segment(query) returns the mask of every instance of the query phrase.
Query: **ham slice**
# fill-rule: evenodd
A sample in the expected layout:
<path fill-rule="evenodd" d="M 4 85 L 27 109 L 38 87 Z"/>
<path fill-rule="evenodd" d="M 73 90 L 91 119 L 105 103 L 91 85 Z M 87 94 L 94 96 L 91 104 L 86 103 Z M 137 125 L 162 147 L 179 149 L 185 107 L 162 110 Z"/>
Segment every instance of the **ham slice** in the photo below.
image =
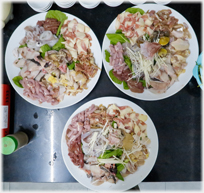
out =
<path fill-rule="evenodd" d="M 154 42 L 149 42 L 147 41 L 142 44 L 140 44 L 141 52 L 142 56 L 143 55 L 148 59 L 152 59 L 155 53 L 159 52 L 158 51 L 161 47 L 162 46 L 158 43 Z"/>

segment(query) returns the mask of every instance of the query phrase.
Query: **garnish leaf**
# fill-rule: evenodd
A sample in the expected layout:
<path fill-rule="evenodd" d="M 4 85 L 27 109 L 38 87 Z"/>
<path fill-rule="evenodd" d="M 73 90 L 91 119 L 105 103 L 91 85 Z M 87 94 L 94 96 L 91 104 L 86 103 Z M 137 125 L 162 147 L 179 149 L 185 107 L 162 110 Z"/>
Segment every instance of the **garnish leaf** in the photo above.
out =
<path fill-rule="evenodd" d="M 124 60 L 127 65 L 132 72 L 132 64 L 130 58 L 128 56 L 124 55 Z"/>
<path fill-rule="evenodd" d="M 139 80 L 139 82 L 141 82 L 143 87 L 146 87 L 146 81 L 144 80 Z"/>
<path fill-rule="evenodd" d="M 110 58 L 109 60 L 110 56 L 110 54 L 106 49 L 105 52 L 105 60 L 108 62 L 110 62 Z"/>
<path fill-rule="evenodd" d="M 124 11 L 127 12 L 128 12 L 133 14 L 139 12 L 142 16 L 145 12 L 145 11 L 139 8 L 129 8 Z"/>
<path fill-rule="evenodd" d="M 13 81 L 18 87 L 23 88 L 22 84 L 18 81 L 23 80 L 23 77 L 21 76 L 17 76 L 12 79 Z"/>
<path fill-rule="evenodd" d="M 123 82 L 121 81 L 116 77 L 115 77 L 113 73 L 113 69 L 109 71 L 109 75 L 113 82 L 118 83 L 116 84 L 121 84 Z"/>
<path fill-rule="evenodd" d="M 120 173 L 121 172 L 117 171 L 116 176 L 118 179 L 124 181 L 124 179 Z"/>
<path fill-rule="evenodd" d="M 20 45 L 19 48 L 27 47 L 27 44 L 23 44 L 25 45 Z"/>
<path fill-rule="evenodd" d="M 110 157 L 114 156 L 119 157 L 123 154 L 123 150 L 122 149 L 119 149 L 115 150 L 106 150 L 102 156 L 102 153 L 99 157 L 99 158 L 104 159 L 110 158 Z"/>
<path fill-rule="evenodd" d="M 106 35 L 110 41 L 110 43 L 114 45 L 118 43 L 119 41 L 121 44 L 126 42 L 130 42 L 128 38 L 127 37 L 126 38 L 124 34 L 120 33 L 115 33 L 117 34 L 106 34 Z"/>
<path fill-rule="evenodd" d="M 45 53 L 48 51 L 52 50 L 50 46 L 47 44 L 43 44 L 45 45 L 41 46 L 39 51 L 41 52 L 41 56 L 44 58 L 45 57 Z"/>
<path fill-rule="evenodd" d="M 52 18 L 56 19 L 61 22 L 58 28 L 58 30 L 56 34 L 58 36 L 60 32 L 62 26 L 64 22 L 68 17 L 62 12 L 58 10 L 49 10 L 47 14 L 46 13 L 46 18 Z"/>
<path fill-rule="evenodd" d="M 65 40 L 61 34 L 61 36 L 58 41 L 52 48 L 54 50 L 59 51 L 60 49 L 64 49 L 65 47 L 65 45 L 61 43 L 64 42 L 65 42 Z"/>
<path fill-rule="evenodd" d="M 129 90 L 129 87 L 126 81 L 123 81 L 123 87 L 125 90 Z"/>
<path fill-rule="evenodd" d="M 66 66 L 70 69 L 69 70 L 75 69 L 75 63 L 78 63 L 73 61 L 70 65 L 68 65 Z"/>

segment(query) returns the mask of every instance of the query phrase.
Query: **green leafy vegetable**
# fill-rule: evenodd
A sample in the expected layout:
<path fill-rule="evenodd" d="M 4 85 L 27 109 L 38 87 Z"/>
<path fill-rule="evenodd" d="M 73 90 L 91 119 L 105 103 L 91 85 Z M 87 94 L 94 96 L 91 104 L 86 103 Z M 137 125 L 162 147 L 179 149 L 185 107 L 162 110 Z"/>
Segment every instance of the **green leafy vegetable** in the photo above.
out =
<path fill-rule="evenodd" d="M 139 8 L 129 8 L 124 11 L 127 12 L 128 12 L 133 14 L 139 12 L 140 12 L 141 16 L 142 15 L 146 12 L 145 11 Z"/>
<path fill-rule="evenodd" d="M 124 181 L 124 179 L 120 173 L 121 172 L 117 171 L 116 176 L 118 179 Z"/>
<path fill-rule="evenodd" d="M 117 171 L 120 172 L 126 167 L 122 164 L 116 164 L 117 168 Z"/>
<path fill-rule="evenodd" d="M 102 156 L 102 153 L 99 157 L 99 158 L 104 159 L 106 159 L 112 157 L 113 155 L 117 157 L 119 157 L 123 154 L 123 150 L 122 149 L 118 149 L 116 150 L 106 150 Z"/>
<path fill-rule="evenodd" d="M 45 57 L 45 53 L 48 51 L 52 50 L 52 49 L 48 44 L 44 44 L 46 45 L 41 46 L 39 51 L 41 52 L 41 56 L 44 58 Z"/>
<path fill-rule="evenodd" d="M 23 80 L 23 77 L 21 76 L 17 76 L 12 79 L 13 81 L 18 87 L 23 88 L 22 84 L 18 81 Z"/>
<path fill-rule="evenodd" d="M 143 87 L 146 87 L 146 81 L 144 80 L 139 80 L 139 82 L 141 82 Z"/>
<path fill-rule="evenodd" d="M 122 30 L 120 29 L 118 29 L 118 31 L 117 29 L 115 33 L 118 34 L 122 34 Z"/>
<path fill-rule="evenodd" d="M 110 56 L 110 54 L 106 49 L 105 52 L 105 60 L 108 62 L 110 62 L 110 58 L 109 60 Z"/>
<path fill-rule="evenodd" d="M 58 28 L 58 30 L 56 34 L 58 36 L 60 32 L 62 26 L 64 22 L 68 17 L 63 12 L 56 10 L 49 10 L 47 14 L 46 13 L 46 18 L 52 18 L 56 19 L 61 22 Z"/>
<path fill-rule="evenodd" d="M 19 48 L 27 47 L 27 44 L 23 44 L 25 45 L 20 45 Z"/>
<path fill-rule="evenodd" d="M 113 121 L 111 125 L 114 129 L 114 124 L 117 122 Z"/>
<path fill-rule="evenodd" d="M 52 50 L 60 51 L 58 50 L 65 48 L 65 45 L 61 43 L 65 41 L 65 40 L 61 34 L 61 36 L 58 41 L 52 48 Z"/>
<path fill-rule="evenodd" d="M 123 81 L 123 87 L 125 90 L 129 90 L 129 87 L 126 81 Z"/>
<path fill-rule="evenodd" d="M 121 81 L 116 77 L 115 77 L 113 73 L 113 69 L 109 71 L 109 75 L 113 82 L 118 83 L 116 84 L 121 84 L 123 82 Z"/>
<path fill-rule="evenodd" d="M 118 43 L 119 41 L 121 44 L 126 42 L 130 42 L 128 38 L 126 38 L 124 34 L 120 33 L 115 33 L 117 34 L 106 34 L 106 35 L 110 41 L 110 43 L 114 45 Z"/>
<path fill-rule="evenodd" d="M 75 63 L 77 63 L 73 61 L 70 65 L 67 65 L 69 69 L 70 70 L 75 69 Z"/>
<path fill-rule="evenodd" d="M 127 65 L 132 72 L 132 64 L 130 58 L 128 56 L 124 55 L 124 60 Z"/>

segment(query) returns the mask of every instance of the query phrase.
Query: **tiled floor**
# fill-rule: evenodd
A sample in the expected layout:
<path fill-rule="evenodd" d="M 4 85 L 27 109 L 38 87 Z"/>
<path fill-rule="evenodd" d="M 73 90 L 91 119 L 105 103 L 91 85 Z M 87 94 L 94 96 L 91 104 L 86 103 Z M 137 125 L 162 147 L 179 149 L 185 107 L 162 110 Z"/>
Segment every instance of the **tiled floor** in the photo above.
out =
<path fill-rule="evenodd" d="M 2 188 L 5 191 L 55 191 L 92 191 L 78 183 L 28 183 L 4 182 Z M 142 191 L 192 191 L 202 191 L 202 182 L 143 182 L 138 185 L 141 192 Z"/>

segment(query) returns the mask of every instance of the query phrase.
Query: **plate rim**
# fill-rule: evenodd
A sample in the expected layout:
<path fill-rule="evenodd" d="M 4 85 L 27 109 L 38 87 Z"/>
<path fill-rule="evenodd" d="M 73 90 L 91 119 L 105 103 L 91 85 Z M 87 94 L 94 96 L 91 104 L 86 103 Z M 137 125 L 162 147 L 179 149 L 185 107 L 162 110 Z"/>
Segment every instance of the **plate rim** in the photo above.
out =
<path fill-rule="evenodd" d="M 135 186 L 142 182 L 149 174 L 152 170 L 156 163 L 158 157 L 159 147 L 159 140 L 157 130 L 151 118 L 145 110 L 138 105 L 132 101 L 125 98 L 112 96 L 105 96 L 103 97 L 99 97 L 86 102 L 76 109 L 75 110 L 68 119 L 63 129 L 61 139 L 61 152 L 63 159 L 63 161 L 68 171 L 72 176 L 77 181 L 84 186 L 94 191 L 100 191 L 93 188 L 91 188 L 86 184 L 81 181 L 78 181 L 77 177 L 70 170 L 68 165 L 70 164 L 66 162 L 65 161 L 65 153 L 63 147 L 64 146 L 66 146 L 67 150 L 69 148 L 67 147 L 65 137 L 68 124 L 75 115 L 80 112 L 84 110 L 86 110 L 82 108 L 90 103 L 90 105 L 93 104 L 94 101 L 112 99 L 112 100 L 117 99 L 123 101 L 121 102 L 126 102 L 130 103 L 141 110 L 142 111 L 148 116 L 149 120 L 153 127 L 153 131 L 156 138 L 155 145 L 155 149 L 156 153 L 154 154 L 153 155 L 153 161 L 151 167 L 147 173 L 142 177 L 139 183 L 131 185 L 129 188 L 129 189 Z M 129 190 L 127 189 L 125 189 L 121 191 Z M 69 159 L 70 159 L 68 155 L 66 155 Z M 78 167 L 78 166 L 73 165 L 73 166 Z M 79 170 L 80 170 L 80 168 L 76 168 Z M 148 148 L 151 149 L 151 146 Z M 99 187 L 101 186 L 97 186 L 95 187 Z M 133 176 L 135 174 L 134 172 Z M 102 103 L 101 101 L 100 103 Z M 124 105 L 126 105 L 125 103 Z"/>
<path fill-rule="evenodd" d="M 119 86 L 121 84 L 117 84 L 112 81 L 107 70 L 107 63 L 104 56 L 105 46 L 105 39 L 107 39 L 106 35 L 109 29 L 114 23 L 117 17 L 117 15 L 115 18 L 110 24 L 105 33 L 102 44 L 102 55 L 103 65 L 107 75 L 115 87 L 125 94 L 135 99 L 146 101 L 157 101 L 161 100 L 166 99 L 176 94 L 182 90 L 188 83 L 193 76 L 193 73 L 190 74 L 192 75 L 188 77 L 186 82 L 178 89 L 177 89 L 171 93 L 167 96 L 162 96 L 159 94 L 156 95 L 159 97 L 155 98 L 142 98 L 144 97 L 139 95 L 139 97 L 138 98 L 138 94 L 144 94 L 142 93 L 138 93 L 130 92 L 132 93 L 127 93 L 127 91 Z M 174 9 L 165 5 L 161 4 L 147 3 L 144 4 L 134 5 L 129 8 L 137 8 L 146 7 L 144 6 L 162 7 L 162 9 L 169 9 L 175 12 L 183 19 L 186 20 L 188 25 L 191 29 L 193 33 L 196 43 L 195 42 L 197 54 L 196 59 L 199 55 L 199 46 L 197 37 L 195 32 L 193 28 L 187 19 L 180 13 Z M 154 94 L 149 91 L 148 90 L 149 94 Z M 121 12 L 121 13 L 125 11 L 125 10 Z M 169 87 L 167 90 L 170 89 Z M 161 93 L 164 94 L 166 93 Z M 120 14 L 119 12 L 118 14 Z M 153 8 L 152 9 L 153 11 Z M 185 68 L 186 70 L 186 67 Z M 193 70 L 193 67 L 192 68 Z"/>
<path fill-rule="evenodd" d="M 89 89 L 90 89 L 86 94 L 82 92 L 83 94 L 83 96 L 77 100 L 68 105 L 59 106 L 57 105 L 52 105 L 49 103 L 45 102 L 41 103 L 37 100 L 33 100 L 28 97 L 25 96 L 19 92 L 16 85 L 12 82 L 13 77 L 10 77 L 9 74 L 9 66 L 6 61 L 7 61 L 7 56 L 9 55 L 9 51 L 10 51 L 10 54 L 12 54 L 13 50 L 9 50 L 8 51 L 8 47 L 11 43 L 11 39 L 15 36 L 15 32 L 20 29 L 23 25 L 23 24 L 27 22 L 35 17 L 40 17 L 38 16 L 42 15 L 42 17 L 46 15 L 48 11 L 47 12 L 39 13 L 37 13 L 29 17 L 19 24 L 15 29 L 11 35 L 6 46 L 4 60 L 6 73 L 10 83 L 14 89 L 16 93 L 22 97 L 22 99 L 23 99 L 28 102 L 28 103 L 41 108 L 48 109 L 61 109 L 72 106 L 78 103 L 86 98 L 93 90 L 96 86 L 100 78 L 103 67 L 102 63 L 103 63 L 101 52 L 102 48 L 99 42 L 98 38 L 92 28 L 85 22 L 80 18 L 72 14 L 62 11 L 61 12 L 65 14 L 69 17 L 70 16 L 78 20 L 81 20 L 78 22 L 83 22 L 85 25 L 89 27 L 91 32 L 92 32 L 97 41 L 95 42 L 97 45 L 98 52 L 100 56 L 99 60 L 100 60 L 97 64 L 97 65 L 99 68 L 97 73 L 94 77 L 90 79 L 90 83 L 95 78 L 96 78 L 95 82 L 92 82 L 93 84 L 92 88 L 88 87 L 87 91 Z M 64 97 L 73 97 L 71 96 L 65 95 Z M 64 101 L 64 99 L 59 103 L 59 104 Z M 96 59 L 96 56 L 93 58 Z M 15 47 L 12 48 L 15 49 Z"/>

